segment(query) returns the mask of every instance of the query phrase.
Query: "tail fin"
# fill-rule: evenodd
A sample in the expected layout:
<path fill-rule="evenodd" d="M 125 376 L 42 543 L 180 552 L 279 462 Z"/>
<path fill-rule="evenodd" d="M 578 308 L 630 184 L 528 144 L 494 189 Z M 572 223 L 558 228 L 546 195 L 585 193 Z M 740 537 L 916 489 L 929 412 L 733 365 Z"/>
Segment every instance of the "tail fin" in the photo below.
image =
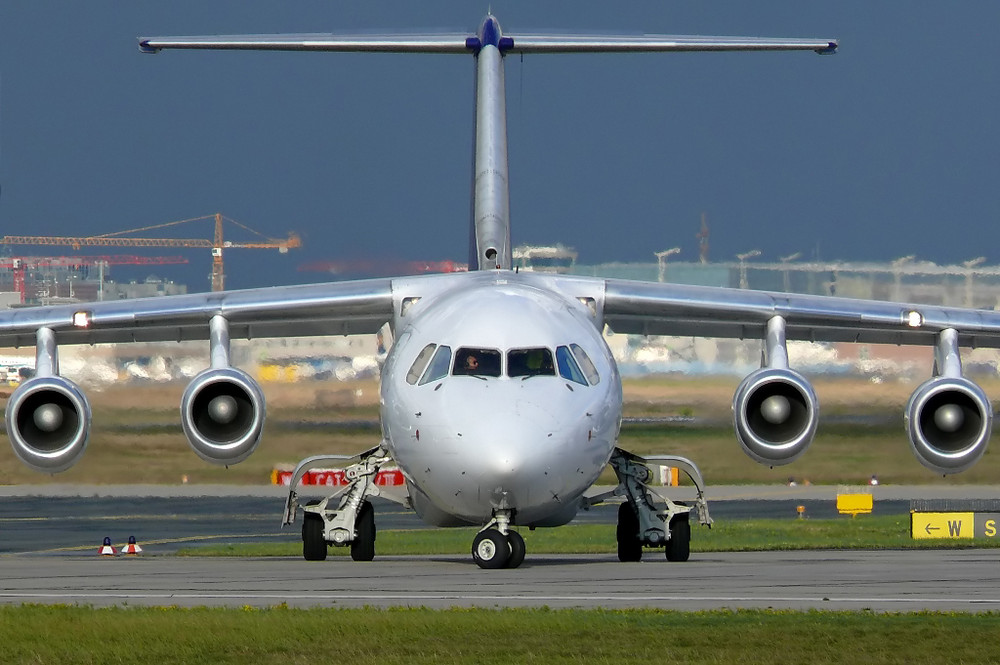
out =
<path fill-rule="evenodd" d="M 473 55 L 477 62 L 475 137 L 469 269 L 511 269 L 508 169 L 503 58 L 506 53 L 572 53 L 730 51 L 779 51 L 802 50 L 825 54 L 834 53 L 838 47 L 837 40 L 817 39 L 780 39 L 737 37 L 659 36 L 589 36 L 526 34 L 512 37 L 504 35 L 495 17 L 487 14 L 475 35 L 461 34 L 359 35 L 306 34 L 141 38 L 138 45 L 143 52 L 154 53 L 164 49 L 199 49 L 423 53 L 461 53 Z"/>

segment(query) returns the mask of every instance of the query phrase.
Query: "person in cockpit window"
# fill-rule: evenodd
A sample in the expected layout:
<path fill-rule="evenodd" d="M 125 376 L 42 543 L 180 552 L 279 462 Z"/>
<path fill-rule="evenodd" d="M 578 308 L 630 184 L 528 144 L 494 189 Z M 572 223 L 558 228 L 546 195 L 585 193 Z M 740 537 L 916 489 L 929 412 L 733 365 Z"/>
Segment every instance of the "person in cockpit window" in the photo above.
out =
<path fill-rule="evenodd" d="M 479 367 L 478 359 L 474 353 L 469 353 L 465 359 L 463 368 L 466 374 L 474 374 L 478 371 Z"/>

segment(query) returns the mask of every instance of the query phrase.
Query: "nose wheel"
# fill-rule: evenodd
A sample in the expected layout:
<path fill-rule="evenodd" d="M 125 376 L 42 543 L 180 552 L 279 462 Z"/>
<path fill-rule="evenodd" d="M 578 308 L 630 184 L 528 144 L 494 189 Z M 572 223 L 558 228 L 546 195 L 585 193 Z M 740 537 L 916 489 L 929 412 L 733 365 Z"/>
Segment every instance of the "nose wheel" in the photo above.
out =
<path fill-rule="evenodd" d="M 495 528 L 488 528 L 478 533 L 473 542 L 472 551 L 473 560 L 483 569 L 517 568 L 524 560 L 526 549 L 524 541 L 520 534 L 514 531 L 510 531 L 505 535 L 499 530 Z"/>
<path fill-rule="evenodd" d="M 516 568 L 520 566 L 524 559 L 526 552 L 525 542 L 518 532 L 513 531 L 509 531 L 507 536 L 511 551 L 511 554 L 507 564 L 507 568 Z"/>

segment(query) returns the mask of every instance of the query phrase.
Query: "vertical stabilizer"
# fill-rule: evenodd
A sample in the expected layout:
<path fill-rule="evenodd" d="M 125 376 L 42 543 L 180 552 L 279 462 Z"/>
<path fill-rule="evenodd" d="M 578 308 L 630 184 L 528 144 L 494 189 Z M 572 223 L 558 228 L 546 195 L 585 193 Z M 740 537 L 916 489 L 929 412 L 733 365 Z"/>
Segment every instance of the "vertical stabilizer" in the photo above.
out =
<path fill-rule="evenodd" d="M 505 45 L 498 22 L 491 16 L 486 16 L 478 36 L 476 99 L 476 122 L 473 191 L 473 227 L 475 256 L 470 256 L 470 269 L 511 269 L 511 263 L 507 140 L 503 54 L 500 47 Z"/>

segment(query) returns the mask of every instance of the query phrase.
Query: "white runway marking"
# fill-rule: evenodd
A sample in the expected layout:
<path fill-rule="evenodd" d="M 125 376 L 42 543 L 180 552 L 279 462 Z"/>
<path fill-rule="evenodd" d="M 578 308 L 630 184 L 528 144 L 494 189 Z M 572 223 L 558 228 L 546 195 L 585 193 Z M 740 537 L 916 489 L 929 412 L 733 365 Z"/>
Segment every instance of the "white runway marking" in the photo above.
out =
<path fill-rule="evenodd" d="M 514 606 L 556 604 L 575 607 L 625 606 L 634 607 L 656 607 L 666 604 L 682 607 L 687 604 L 710 605 L 720 607 L 806 606 L 823 609 L 825 605 L 843 605 L 873 607 L 884 605 L 912 606 L 905 610 L 951 608 L 957 605 L 977 606 L 976 610 L 990 609 L 981 606 L 1000 606 L 1000 598 L 939 597 L 851 597 L 783 596 L 710 596 L 654 595 L 643 596 L 586 594 L 568 595 L 434 593 L 263 593 L 211 593 L 119 591 L 115 592 L 92 591 L 88 592 L 0 592 L 0 599 L 10 601 L 91 602 L 98 601 L 145 601 L 152 604 L 192 601 L 196 604 L 212 601 L 233 601 L 237 604 L 322 603 L 346 604 L 404 605 L 448 602 L 481 606 L 495 604 Z"/>

